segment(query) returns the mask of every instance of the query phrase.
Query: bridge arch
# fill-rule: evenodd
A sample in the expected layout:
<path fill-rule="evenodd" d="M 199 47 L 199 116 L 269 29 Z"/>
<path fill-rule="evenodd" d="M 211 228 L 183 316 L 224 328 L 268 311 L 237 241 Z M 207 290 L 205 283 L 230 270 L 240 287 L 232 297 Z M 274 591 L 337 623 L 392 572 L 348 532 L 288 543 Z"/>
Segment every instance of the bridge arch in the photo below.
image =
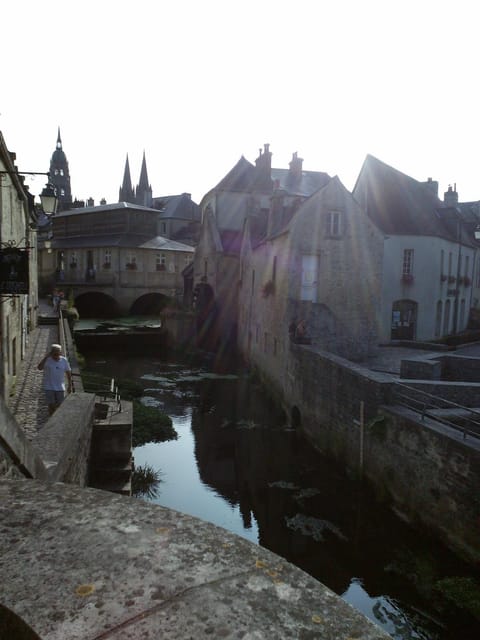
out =
<path fill-rule="evenodd" d="M 163 294 L 156 292 L 148 293 L 141 296 L 134 301 L 130 308 L 130 315 L 154 315 L 158 314 L 171 303 L 171 298 Z"/>
<path fill-rule="evenodd" d="M 99 317 L 104 318 L 112 318 L 120 315 L 120 311 L 118 303 L 113 297 L 101 292 L 93 291 L 80 294 L 75 297 L 75 307 L 77 308 L 80 318 L 95 318 Z"/>

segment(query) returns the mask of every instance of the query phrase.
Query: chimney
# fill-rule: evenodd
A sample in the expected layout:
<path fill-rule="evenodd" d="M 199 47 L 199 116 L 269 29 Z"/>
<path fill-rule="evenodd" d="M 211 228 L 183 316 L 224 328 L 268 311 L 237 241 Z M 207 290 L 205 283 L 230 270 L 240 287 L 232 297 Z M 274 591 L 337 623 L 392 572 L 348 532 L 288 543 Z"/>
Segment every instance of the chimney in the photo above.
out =
<path fill-rule="evenodd" d="M 90 197 L 90 198 L 87 199 L 87 207 L 93 207 L 95 203 L 94 204 L 94 199 Z"/>
<path fill-rule="evenodd" d="M 255 186 L 258 188 L 270 190 L 272 188 L 271 173 L 271 162 L 272 154 L 269 150 L 269 144 L 264 144 L 264 150 L 260 149 L 258 158 L 255 160 L 256 170 Z"/>
<path fill-rule="evenodd" d="M 297 179 L 301 177 L 302 173 L 302 169 L 303 159 L 297 157 L 297 152 L 293 152 L 292 159 L 289 164 L 289 173 L 292 177 Z"/>
<path fill-rule="evenodd" d="M 438 197 L 438 188 L 439 186 L 438 181 L 434 181 L 430 176 L 427 181 L 422 183 L 423 184 L 437 197 Z"/>
<path fill-rule="evenodd" d="M 458 203 L 458 194 L 456 190 L 456 184 L 454 184 L 453 190 L 451 185 L 449 185 L 447 192 L 444 192 L 444 202 L 445 206 L 450 207 L 456 207 Z"/>

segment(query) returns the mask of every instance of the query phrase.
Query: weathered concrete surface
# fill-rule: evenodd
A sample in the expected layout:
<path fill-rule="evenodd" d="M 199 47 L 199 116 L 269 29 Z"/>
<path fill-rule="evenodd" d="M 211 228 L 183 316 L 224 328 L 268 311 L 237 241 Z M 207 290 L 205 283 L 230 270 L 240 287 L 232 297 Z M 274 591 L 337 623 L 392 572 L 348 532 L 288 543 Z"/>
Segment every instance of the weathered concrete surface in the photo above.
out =
<path fill-rule="evenodd" d="M 33 480 L 0 480 L 0 602 L 15 612 L 44 640 L 161 638 L 165 640 L 216 638 L 254 640 L 278 638 L 340 640 L 379 640 L 388 636 L 319 582 L 274 554 L 211 524 L 156 505 L 91 489 L 83 489 L 61 484 L 46 484 Z"/>
<path fill-rule="evenodd" d="M 54 481 L 70 482 L 84 487 L 88 477 L 88 460 L 90 453 L 90 445 L 94 415 L 95 395 L 86 393 L 72 393 L 67 396 L 63 402 L 40 431 L 33 441 L 33 445 L 48 470 L 50 479 Z"/>

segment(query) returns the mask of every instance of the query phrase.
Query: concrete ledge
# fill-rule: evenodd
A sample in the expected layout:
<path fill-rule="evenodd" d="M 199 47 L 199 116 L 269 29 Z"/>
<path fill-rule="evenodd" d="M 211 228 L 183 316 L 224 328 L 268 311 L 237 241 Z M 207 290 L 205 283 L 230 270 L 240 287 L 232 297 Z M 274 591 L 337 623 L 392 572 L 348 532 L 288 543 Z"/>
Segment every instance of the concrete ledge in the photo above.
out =
<path fill-rule="evenodd" d="M 73 393 L 68 396 L 39 432 L 33 444 L 48 470 L 50 479 L 54 481 L 74 482 L 84 486 L 87 475 L 87 466 L 94 415 L 95 395 L 86 393 Z"/>
<path fill-rule="evenodd" d="M 19 616 L 44 640 L 74 640 L 98 638 L 121 640 L 140 638 L 184 639 L 215 638 L 254 640 L 277 638 L 344 640 L 355 638 L 378 640 L 390 637 L 312 577 L 268 551 L 213 525 L 162 507 L 96 490 L 29 480 L 0 480 L 0 601 Z"/>

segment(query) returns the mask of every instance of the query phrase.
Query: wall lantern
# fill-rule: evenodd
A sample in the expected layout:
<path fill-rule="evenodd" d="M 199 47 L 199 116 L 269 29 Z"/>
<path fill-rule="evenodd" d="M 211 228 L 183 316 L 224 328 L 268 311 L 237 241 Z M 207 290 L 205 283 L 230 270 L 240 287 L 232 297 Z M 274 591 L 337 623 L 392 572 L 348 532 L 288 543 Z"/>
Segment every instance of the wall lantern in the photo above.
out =
<path fill-rule="evenodd" d="M 58 198 L 56 188 L 48 181 L 40 195 L 40 199 L 43 212 L 47 217 L 54 215 L 57 211 L 58 203 Z M 0 172 L 0 176 L 7 175 L 11 176 L 38 175 L 45 175 L 49 177 L 51 176 L 48 172 L 29 172 L 2 170 Z"/>
<path fill-rule="evenodd" d="M 40 199 L 43 212 L 46 216 L 50 216 L 54 215 L 57 211 L 58 203 L 58 199 L 57 192 L 55 188 L 51 183 L 47 183 L 40 195 Z"/>

